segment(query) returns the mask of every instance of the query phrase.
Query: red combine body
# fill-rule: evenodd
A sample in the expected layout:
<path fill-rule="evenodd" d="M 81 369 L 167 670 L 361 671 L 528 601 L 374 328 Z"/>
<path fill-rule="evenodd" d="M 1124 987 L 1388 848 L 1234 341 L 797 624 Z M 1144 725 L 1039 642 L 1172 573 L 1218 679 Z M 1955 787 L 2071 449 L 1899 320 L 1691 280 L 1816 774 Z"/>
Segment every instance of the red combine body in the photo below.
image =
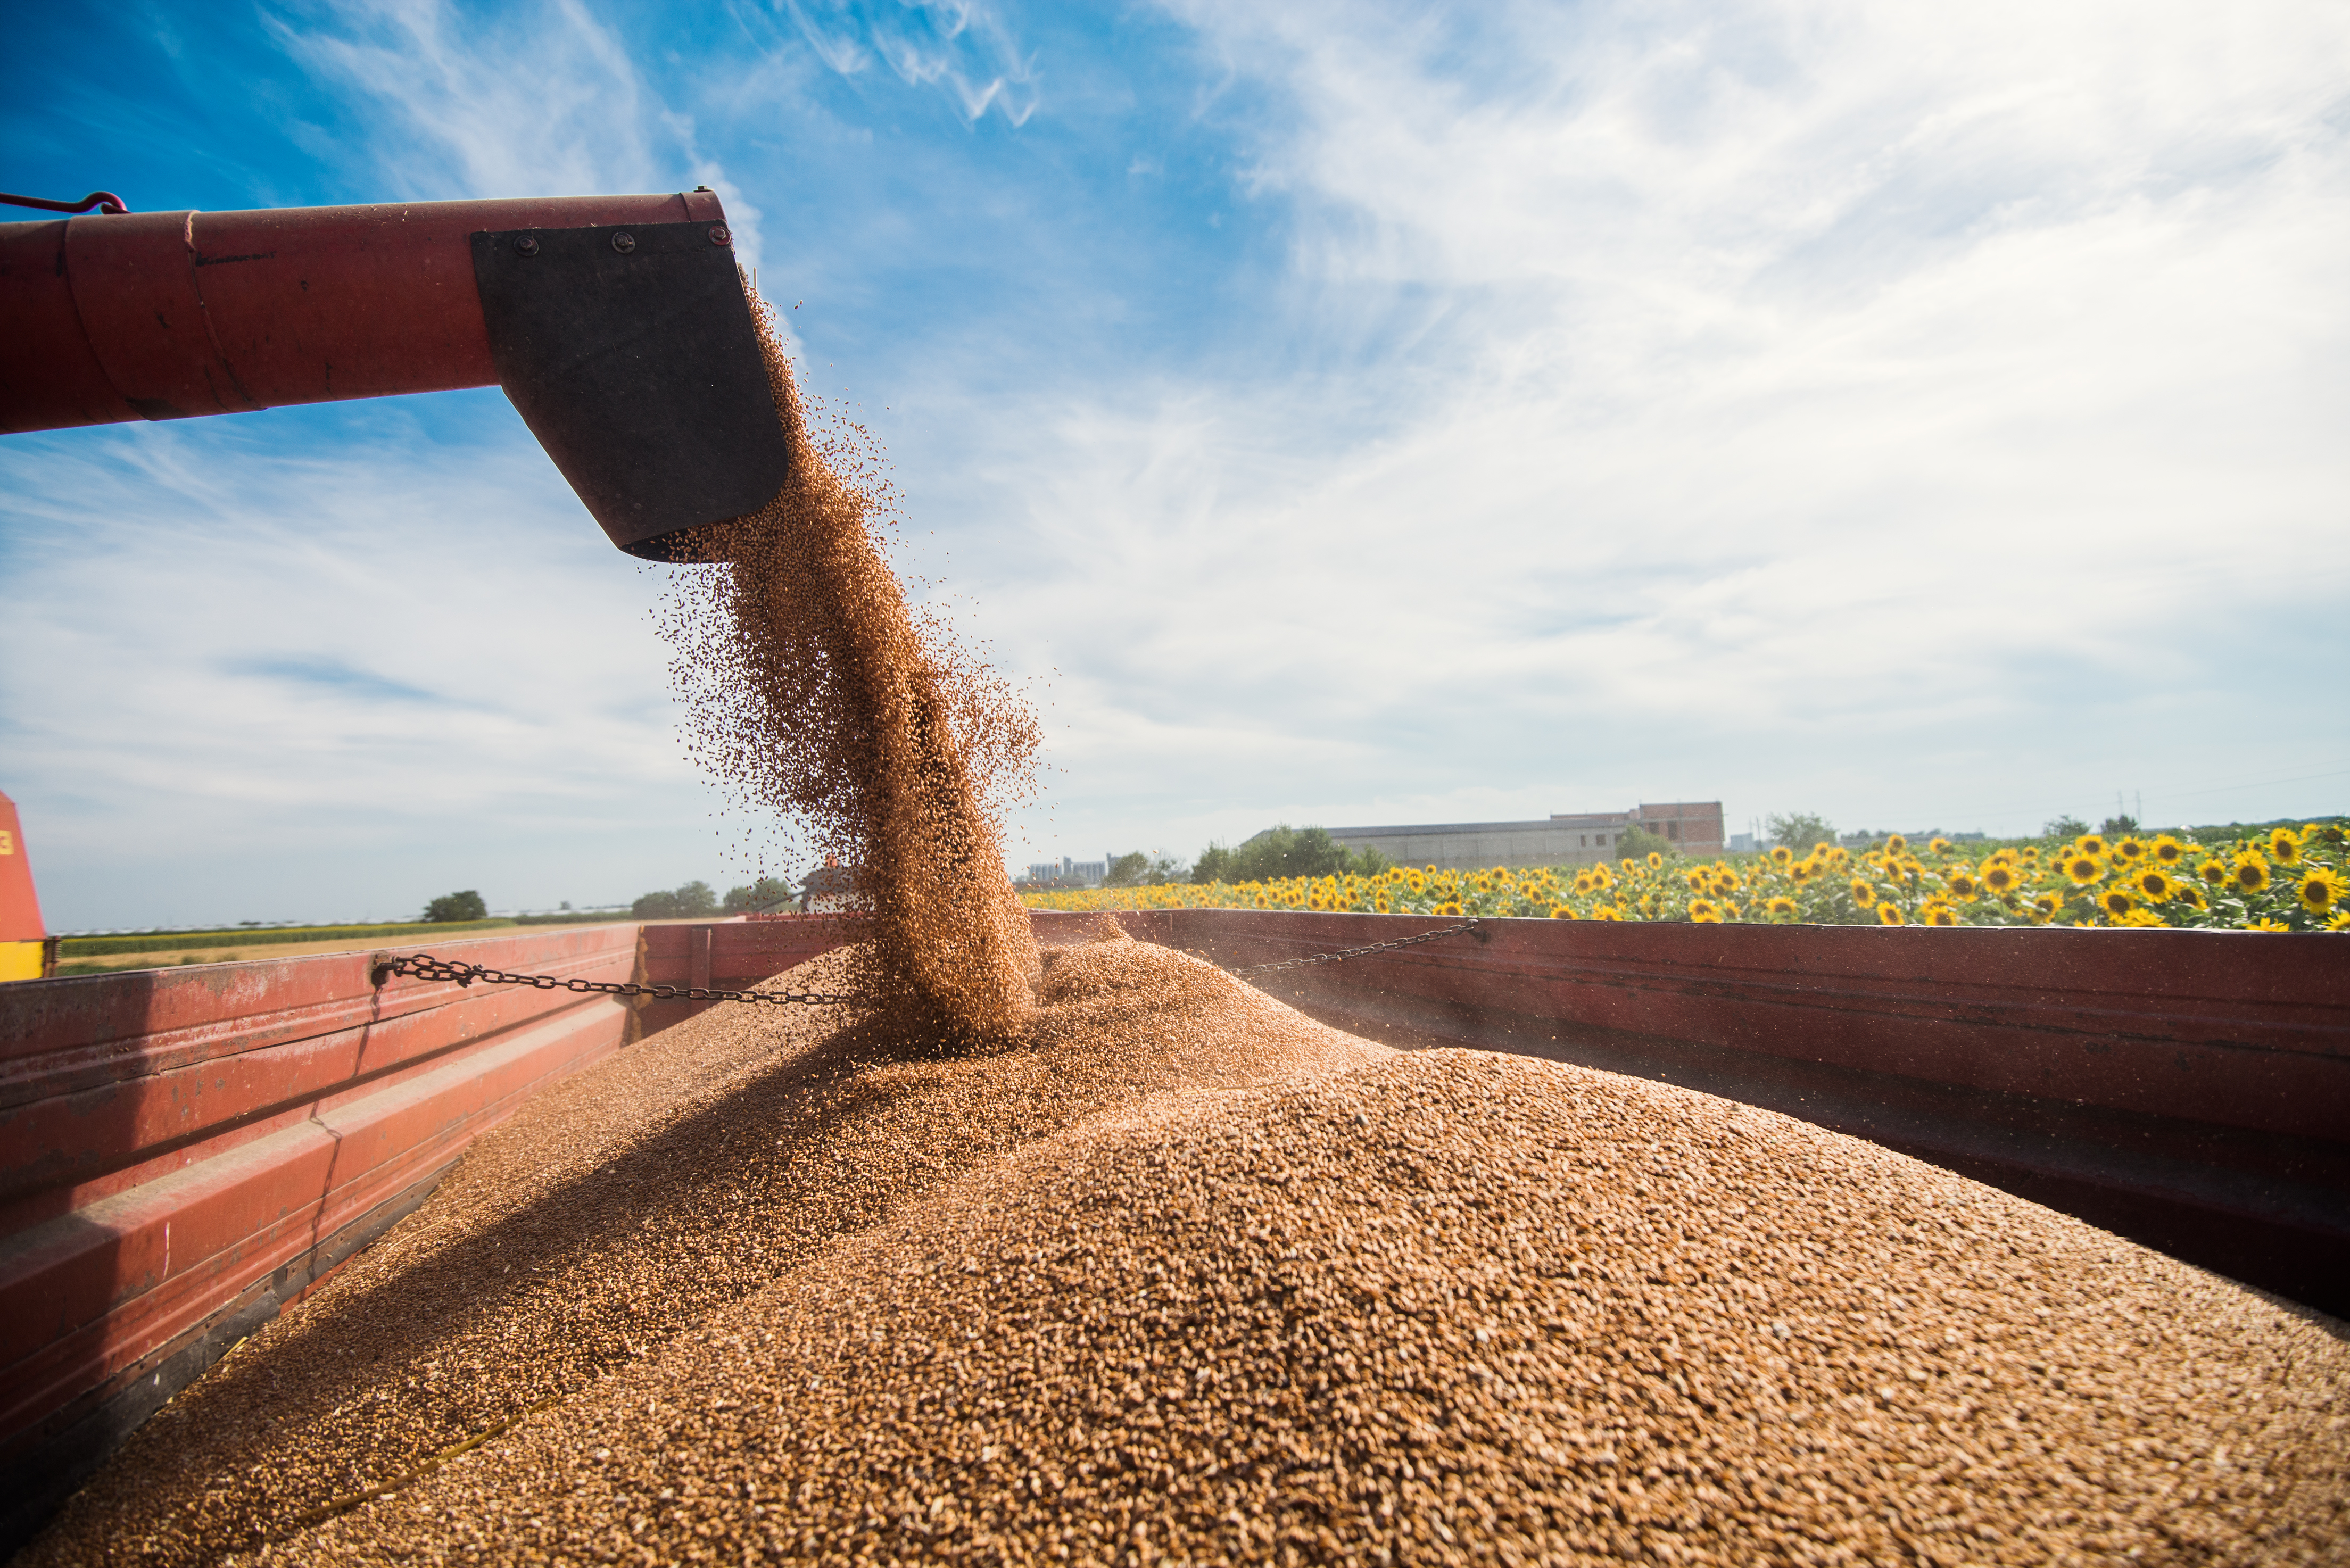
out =
<path fill-rule="evenodd" d="M 690 192 L 232 212 L 93 214 L 0 225 L 0 432 L 250 411 L 286 405 L 500 384 L 613 542 L 638 556 L 670 557 L 679 531 L 755 511 L 781 490 L 786 462 L 761 347 L 720 198 L 699 189 Z"/>
<path fill-rule="evenodd" d="M 0 981 L 41 978 L 54 968 L 54 943 L 47 938 L 16 806 L 5 794 L 0 794 Z"/>

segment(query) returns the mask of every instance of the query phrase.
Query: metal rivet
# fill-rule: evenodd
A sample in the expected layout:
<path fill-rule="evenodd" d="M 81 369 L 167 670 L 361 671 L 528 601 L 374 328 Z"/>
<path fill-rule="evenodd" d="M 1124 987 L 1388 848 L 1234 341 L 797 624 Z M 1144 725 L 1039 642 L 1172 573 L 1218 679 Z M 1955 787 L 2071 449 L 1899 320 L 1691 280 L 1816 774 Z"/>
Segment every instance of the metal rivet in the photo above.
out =
<path fill-rule="evenodd" d="M 709 232 L 709 237 L 713 245 L 725 246 L 731 243 L 731 231 L 725 224 L 718 224 L 712 227 Z"/>
<path fill-rule="evenodd" d="M 513 247 L 516 254 L 525 257 L 534 256 L 539 252 L 540 243 L 535 235 L 524 234 L 515 240 Z"/>
<path fill-rule="evenodd" d="M 617 252 L 623 254 L 630 254 L 636 247 L 636 242 L 632 234 L 626 231 L 620 231 L 614 234 L 611 240 L 612 248 Z"/>

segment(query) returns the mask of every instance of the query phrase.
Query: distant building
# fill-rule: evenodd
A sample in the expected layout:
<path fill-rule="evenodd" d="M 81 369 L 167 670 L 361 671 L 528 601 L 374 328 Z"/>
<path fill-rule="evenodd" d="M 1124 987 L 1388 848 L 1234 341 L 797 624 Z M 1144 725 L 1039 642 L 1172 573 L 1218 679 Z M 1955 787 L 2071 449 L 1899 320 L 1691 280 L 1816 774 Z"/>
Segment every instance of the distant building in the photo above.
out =
<path fill-rule="evenodd" d="M 1352 851 L 1376 849 L 1398 865 L 1456 869 L 1500 867 L 1516 867 L 1590 863 L 1619 857 L 1623 835 L 1636 827 L 1669 841 L 1684 854 L 1711 857 L 1725 850 L 1722 806 L 1717 802 L 1643 804 L 1629 811 L 1555 815 L 1543 820 L 1471 824 L 1397 826 L 1328 829 L 1331 838 Z"/>
<path fill-rule="evenodd" d="M 1025 879 L 1032 884 L 1094 888 L 1101 886 L 1107 880 L 1108 861 L 1077 862 L 1065 856 L 1061 860 L 1030 863 Z"/>

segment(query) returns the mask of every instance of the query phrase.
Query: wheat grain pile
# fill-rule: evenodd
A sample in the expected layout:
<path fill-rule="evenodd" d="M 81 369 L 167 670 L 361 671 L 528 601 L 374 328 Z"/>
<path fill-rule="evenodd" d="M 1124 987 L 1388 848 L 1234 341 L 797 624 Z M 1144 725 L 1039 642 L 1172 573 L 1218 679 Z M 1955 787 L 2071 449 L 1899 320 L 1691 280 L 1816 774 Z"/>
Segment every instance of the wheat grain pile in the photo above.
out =
<path fill-rule="evenodd" d="M 1400 1053 L 1326 1028 L 1195 959 L 1118 935 L 1040 955 L 1004 880 L 989 791 L 1033 747 L 1034 723 L 910 613 L 871 536 L 871 499 L 806 431 L 788 364 L 771 340 L 777 403 L 800 460 L 793 488 L 761 515 L 708 532 L 670 624 L 704 762 L 753 802 L 798 814 L 861 876 L 872 938 L 774 981 L 863 997 L 857 1009 L 714 1009 L 550 1089 L 472 1150 L 424 1208 L 160 1412 L 25 1553 L 27 1563 L 2333 1563 L 2350 1539 L 2350 1353 L 2342 1326 L 1877 1146 L 1691 1091 L 1555 1064 L 1455 1051 Z"/>

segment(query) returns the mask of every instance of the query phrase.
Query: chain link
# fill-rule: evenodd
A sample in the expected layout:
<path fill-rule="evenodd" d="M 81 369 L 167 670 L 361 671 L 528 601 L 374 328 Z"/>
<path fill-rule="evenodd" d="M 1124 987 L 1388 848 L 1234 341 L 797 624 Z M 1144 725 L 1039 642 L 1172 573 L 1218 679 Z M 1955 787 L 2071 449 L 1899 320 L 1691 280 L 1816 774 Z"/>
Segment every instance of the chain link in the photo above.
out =
<path fill-rule="evenodd" d="M 858 999 L 843 993 L 743 991 L 587 981 L 583 979 L 514 973 L 437 959 L 427 952 L 378 964 L 373 974 L 375 985 L 381 986 L 394 974 L 470 986 L 473 983 L 520 985 L 535 989 L 631 997 L 643 996 L 663 1001 L 724 1002 L 774 1004 L 839 1005 L 855 1003 Z"/>
<path fill-rule="evenodd" d="M 1254 975 L 1309 965 L 1344 961 L 1420 944 L 1473 929 L 1482 923 L 1479 919 L 1472 919 L 1446 928 L 1358 948 L 1324 954 L 1315 955 L 1229 971 L 1236 976 Z"/>
<path fill-rule="evenodd" d="M 845 993 L 744 991 L 601 981 L 546 975 L 520 974 L 439 959 L 425 952 L 380 963 L 373 971 L 373 981 L 379 988 L 395 975 L 452 982 L 463 987 L 481 983 L 668 1001 L 718 1002 L 772 1004 L 845 1005 L 859 1000 Z M 1481 922 L 1473 919 L 1446 928 L 1358 948 L 1228 971 L 1236 976 L 1260 975 L 1304 966 L 1346 961 L 1424 943 L 1477 929 Z"/>

